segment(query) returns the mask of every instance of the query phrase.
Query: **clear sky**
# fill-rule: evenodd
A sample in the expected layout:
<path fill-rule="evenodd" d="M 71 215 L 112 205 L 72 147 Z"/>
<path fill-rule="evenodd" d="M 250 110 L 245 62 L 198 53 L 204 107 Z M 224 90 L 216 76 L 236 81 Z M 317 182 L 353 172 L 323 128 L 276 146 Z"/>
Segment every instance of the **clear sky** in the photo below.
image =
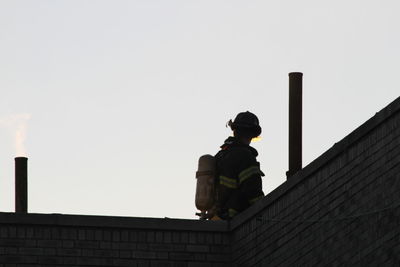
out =
<path fill-rule="evenodd" d="M 214 0 L 210 1 L 172 0 L 167 1 L 43 0 L 0 0 L 0 145 L 0 211 L 14 211 L 14 156 L 29 156 L 29 211 L 36 213 L 92 214 L 149 217 L 195 218 L 194 191 L 198 156 L 209 153 L 215 154 L 225 138 L 231 134 L 224 124 L 239 112 L 248 110 L 257 114 L 263 127 L 262 140 L 253 145 L 260 153 L 259 159 L 266 176 L 263 180 L 264 191 L 268 193 L 286 180 L 287 162 L 288 73 L 294 71 L 304 72 L 303 157 L 305 166 L 400 95 L 399 79 L 400 45 L 400 5 L 398 0 L 376 0 L 300 1 L 292 0 L 256 1 Z"/>

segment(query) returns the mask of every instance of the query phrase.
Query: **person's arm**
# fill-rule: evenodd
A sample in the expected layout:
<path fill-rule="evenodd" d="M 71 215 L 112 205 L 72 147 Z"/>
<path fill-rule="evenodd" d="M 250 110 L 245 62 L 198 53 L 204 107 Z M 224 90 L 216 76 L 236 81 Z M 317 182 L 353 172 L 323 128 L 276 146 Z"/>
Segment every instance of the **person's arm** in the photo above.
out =
<path fill-rule="evenodd" d="M 253 156 L 247 155 L 247 160 L 245 160 L 243 166 L 240 171 L 238 177 L 238 185 L 240 192 L 244 195 L 247 200 L 249 204 L 252 204 L 265 196 L 262 190 L 262 182 L 261 177 L 263 174 L 260 169 L 259 164 Z"/>

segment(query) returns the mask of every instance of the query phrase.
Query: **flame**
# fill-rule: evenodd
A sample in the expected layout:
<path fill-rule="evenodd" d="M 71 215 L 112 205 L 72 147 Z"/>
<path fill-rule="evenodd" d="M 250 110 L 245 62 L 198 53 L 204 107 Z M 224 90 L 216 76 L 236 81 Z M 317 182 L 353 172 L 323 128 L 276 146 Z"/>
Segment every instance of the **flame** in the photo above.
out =
<path fill-rule="evenodd" d="M 253 139 L 250 141 L 255 142 L 261 141 L 262 137 L 261 136 L 257 136 L 258 137 L 251 138 Z"/>
<path fill-rule="evenodd" d="M 26 149 L 24 143 L 26 138 L 27 124 L 28 120 L 31 118 L 31 114 L 26 113 L 22 113 L 20 114 L 15 114 L 0 118 L 0 126 L 1 126 L 14 133 L 13 136 L 15 148 L 15 153 L 17 157 L 22 156 L 26 156 L 27 154 Z"/>
<path fill-rule="evenodd" d="M 24 123 L 20 123 L 22 124 L 19 124 L 16 130 L 15 137 L 15 144 L 16 156 L 25 156 L 27 155 L 25 147 L 24 142 L 26 138 L 26 124 Z"/>

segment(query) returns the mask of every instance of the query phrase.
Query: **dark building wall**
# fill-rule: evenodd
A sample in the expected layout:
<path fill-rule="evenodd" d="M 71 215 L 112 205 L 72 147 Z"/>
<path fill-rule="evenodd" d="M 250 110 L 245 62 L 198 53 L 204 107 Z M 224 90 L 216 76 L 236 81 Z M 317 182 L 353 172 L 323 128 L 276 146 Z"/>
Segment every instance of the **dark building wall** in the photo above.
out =
<path fill-rule="evenodd" d="M 229 222 L 220 222 L 189 220 L 92 216 L 0 213 L 0 267 L 35 266 L 241 266 L 400 266 L 400 97 L 360 127 L 264 198 Z"/>
<path fill-rule="evenodd" d="M 400 266 L 400 125 L 399 98 L 362 126 L 333 147 L 314 162 L 292 177 L 280 187 L 232 222 L 232 251 L 233 263 L 238 266 Z"/>
<path fill-rule="evenodd" d="M 8 213 L 0 213 L 0 266 L 194 266 L 230 266 L 225 263 L 230 262 L 230 255 L 228 230 L 226 222 L 206 222 L 186 220 L 141 218 L 106 217 L 98 216 L 83 216 L 32 214 L 24 215 Z"/>

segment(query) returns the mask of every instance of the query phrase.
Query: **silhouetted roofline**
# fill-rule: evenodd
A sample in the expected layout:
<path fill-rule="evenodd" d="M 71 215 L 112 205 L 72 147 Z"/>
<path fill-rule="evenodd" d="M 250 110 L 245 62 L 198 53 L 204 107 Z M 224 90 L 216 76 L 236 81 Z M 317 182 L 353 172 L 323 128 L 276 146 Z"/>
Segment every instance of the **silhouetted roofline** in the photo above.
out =
<path fill-rule="evenodd" d="M 264 208 L 270 205 L 293 188 L 295 186 L 302 182 L 307 177 L 311 175 L 328 163 L 334 158 L 345 151 L 351 146 L 370 132 L 400 111 L 400 96 L 392 102 L 352 132 L 345 137 L 340 141 L 336 143 L 328 150 L 324 153 L 291 177 L 261 200 L 259 201 L 236 217 L 230 222 L 230 229 L 232 230 L 239 226 L 246 221 L 252 218 Z"/>
<path fill-rule="evenodd" d="M 229 231 L 228 222 L 224 221 L 206 221 L 183 219 L 159 218 L 130 217 L 110 216 L 78 215 L 54 214 L 39 214 L 31 213 L 25 214 L 0 212 L 0 224 L 15 224 L 53 226 L 78 226 L 91 227 L 114 228 L 144 229 L 180 231 L 188 231 L 225 232 Z"/>

